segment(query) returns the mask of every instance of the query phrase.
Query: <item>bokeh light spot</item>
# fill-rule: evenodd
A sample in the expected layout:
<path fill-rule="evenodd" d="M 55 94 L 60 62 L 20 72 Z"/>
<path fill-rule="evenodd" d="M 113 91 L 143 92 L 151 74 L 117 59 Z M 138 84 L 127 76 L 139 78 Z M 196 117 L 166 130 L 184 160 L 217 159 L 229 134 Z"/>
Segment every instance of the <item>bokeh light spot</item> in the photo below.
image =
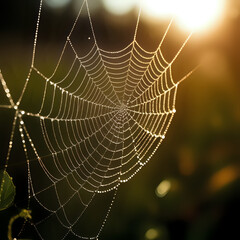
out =
<path fill-rule="evenodd" d="M 137 0 L 103 0 L 104 8 L 105 6 L 106 10 L 113 14 L 118 15 L 123 15 L 131 11 L 135 6 L 137 2 Z"/>
<path fill-rule="evenodd" d="M 228 166 L 224 168 L 215 173 L 211 178 L 209 182 L 209 189 L 214 192 L 219 190 L 239 178 L 239 169 L 234 166 Z"/>
<path fill-rule="evenodd" d="M 64 7 L 70 3 L 72 1 L 70 0 L 45 0 L 45 1 L 47 5 L 48 6 L 52 8 L 60 8 Z"/>
<path fill-rule="evenodd" d="M 145 14 L 146 12 L 146 15 L 152 18 L 156 18 L 157 17 L 162 18 L 171 16 L 174 13 L 175 5 L 174 5 L 176 1 L 174 0 L 167 0 L 169 1 L 163 0 L 143 0 L 142 5 L 142 9 Z"/>
<path fill-rule="evenodd" d="M 158 230 L 157 230 L 153 228 L 152 228 L 148 230 L 145 235 L 146 239 L 151 240 L 152 240 L 156 239 L 159 235 L 159 234 Z"/>
<path fill-rule="evenodd" d="M 165 180 L 161 182 L 158 186 L 156 190 L 156 195 L 159 197 L 163 197 L 167 195 L 171 188 L 171 182 L 169 180 Z"/>

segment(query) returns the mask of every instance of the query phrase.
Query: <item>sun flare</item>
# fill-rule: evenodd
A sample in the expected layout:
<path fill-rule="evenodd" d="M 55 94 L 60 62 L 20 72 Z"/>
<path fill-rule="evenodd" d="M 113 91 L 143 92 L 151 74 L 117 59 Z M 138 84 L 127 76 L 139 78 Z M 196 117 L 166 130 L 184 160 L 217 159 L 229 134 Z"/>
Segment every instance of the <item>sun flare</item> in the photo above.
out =
<path fill-rule="evenodd" d="M 193 31 L 202 30 L 208 28 L 216 23 L 219 19 L 223 11 L 224 7 L 224 0 L 180 0 L 182 1 L 176 0 L 143 0 L 143 11 L 148 17 L 153 18 L 160 17 L 158 18 L 163 18 L 172 16 L 176 18 L 178 23 L 179 23 L 180 27 Z"/>

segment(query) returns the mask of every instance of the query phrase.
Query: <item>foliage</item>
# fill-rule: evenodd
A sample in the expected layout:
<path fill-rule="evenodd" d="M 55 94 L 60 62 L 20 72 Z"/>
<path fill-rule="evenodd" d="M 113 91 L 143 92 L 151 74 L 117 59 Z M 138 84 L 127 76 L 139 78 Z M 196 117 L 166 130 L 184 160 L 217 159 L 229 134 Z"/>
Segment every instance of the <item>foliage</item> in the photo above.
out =
<path fill-rule="evenodd" d="M 16 190 L 11 177 L 9 175 L 5 170 L 1 170 L 0 173 L 0 211 L 1 211 L 11 206 L 14 200 L 16 192 Z"/>

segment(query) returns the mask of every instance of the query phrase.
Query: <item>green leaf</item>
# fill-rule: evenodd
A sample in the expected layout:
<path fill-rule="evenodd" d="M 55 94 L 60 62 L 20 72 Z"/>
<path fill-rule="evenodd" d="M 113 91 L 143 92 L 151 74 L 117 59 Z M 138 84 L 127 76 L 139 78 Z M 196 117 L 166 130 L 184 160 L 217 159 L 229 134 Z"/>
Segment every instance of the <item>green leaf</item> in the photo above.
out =
<path fill-rule="evenodd" d="M 11 206 L 13 202 L 15 197 L 16 191 L 15 187 L 12 181 L 12 179 L 9 175 L 5 170 L 0 170 L 0 211 L 5 209 Z"/>

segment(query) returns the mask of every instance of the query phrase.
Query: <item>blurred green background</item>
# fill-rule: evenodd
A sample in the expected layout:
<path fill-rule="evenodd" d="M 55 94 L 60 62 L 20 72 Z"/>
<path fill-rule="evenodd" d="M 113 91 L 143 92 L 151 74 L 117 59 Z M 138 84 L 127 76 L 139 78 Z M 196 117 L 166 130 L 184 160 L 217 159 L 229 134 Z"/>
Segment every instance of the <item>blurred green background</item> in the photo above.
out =
<path fill-rule="evenodd" d="M 238 0 L 228 0 L 221 21 L 209 31 L 196 32 L 177 61 L 174 67 L 174 79 L 179 79 L 202 60 L 203 66 L 189 78 L 180 85 L 177 98 L 177 112 L 165 139 L 163 143 L 149 164 L 129 182 L 121 186 L 109 218 L 101 236 L 102 239 L 127 240 L 191 240 L 240 239 L 239 226 L 240 204 L 240 5 Z M 9 0 L 1 2 L 0 15 L 0 68 L 15 100 L 20 93 L 30 66 L 35 26 L 39 2 L 30 0 L 18 1 Z M 58 58 L 63 44 L 77 11 L 77 0 L 58 8 L 44 5 L 43 22 L 40 29 L 36 60 L 37 67 L 44 73 L 50 73 Z M 89 3 L 98 42 L 100 47 L 110 50 L 121 49 L 132 40 L 133 33 L 136 20 L 136 9 L 131 11 L 124 15 L 119 16 L 108 12 L 99 0 L 91 0 Z M 8 224 L 10 217 L 18 212 L 21 207 L 26 207 L 27 180 L 26 163 L 18 136 L 15 137 L 16 144 L 9 162 L 8 170 L 17 188 L 16 204 L 8 210 L 0 212 L 0 240 L 5 239 Z M 148 50 L 155 49 L 167 24 L 165 20 L 146 20 L 140 20 L 138 40 Z M 2 167 L 4 160 L 11 127 L 11 122 L 13 111 L 0 108 L 0 159 Z M 170 60 L 181 42 L 186 36 L 187 32 L 174 25 L 166 40 L 163 50 L 166 57 Z M 21 236 L 37 239 L 36 235 L 31 231 L 26 230 Z M 20 219 L 15 227 L 15 233 L 19 232 L 22 223 Z M 0 100 L 4 98 L 1 91 Z"/>

